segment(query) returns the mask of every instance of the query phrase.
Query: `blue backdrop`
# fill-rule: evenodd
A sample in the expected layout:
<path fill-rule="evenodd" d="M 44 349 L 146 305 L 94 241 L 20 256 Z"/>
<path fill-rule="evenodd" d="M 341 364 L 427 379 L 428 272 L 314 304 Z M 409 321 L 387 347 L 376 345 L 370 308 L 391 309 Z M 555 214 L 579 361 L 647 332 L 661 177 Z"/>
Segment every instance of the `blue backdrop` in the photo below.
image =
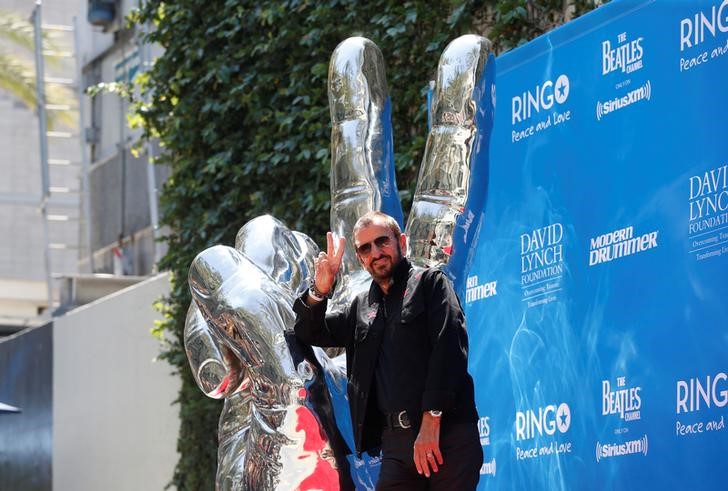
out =
<path fill-rule="evenodd" d="M 665 1 L 615 1 L 497 59 L 496 110 L 489 155 L 478 155 L 469 203 L 463 216 L 473 228 L 465 267 L 453 272 L 467 315 L 484 458 L 480 487 L 518 489 L 592 488 L 724 489 L 728 450 L 728 376 L 728 88 L 728 1 Z"/>

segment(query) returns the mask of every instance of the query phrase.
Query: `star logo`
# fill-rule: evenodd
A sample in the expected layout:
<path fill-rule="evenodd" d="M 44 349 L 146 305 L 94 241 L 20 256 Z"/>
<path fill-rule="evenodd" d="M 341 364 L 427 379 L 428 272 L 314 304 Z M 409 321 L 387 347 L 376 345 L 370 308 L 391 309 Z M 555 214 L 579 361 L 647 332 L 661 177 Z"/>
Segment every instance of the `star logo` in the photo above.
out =
<path fill-rule="evenodd" d="M 565 403 L 561 403 L 557 409 L 556 418 L 557 425 L 560 432 L 563 433 L 567 432 L 570 426 L 571 422 L 571 417 L 570 410 L 569 406 Z"/>
<path fill-rule="evenodd" d="M 570 89 L 570 83 L 568 78 L 564 73 L 557 78 L 555 85 L 555 98 L 557 103 L 562 104 L 566 101 L 569 95 Z"/>

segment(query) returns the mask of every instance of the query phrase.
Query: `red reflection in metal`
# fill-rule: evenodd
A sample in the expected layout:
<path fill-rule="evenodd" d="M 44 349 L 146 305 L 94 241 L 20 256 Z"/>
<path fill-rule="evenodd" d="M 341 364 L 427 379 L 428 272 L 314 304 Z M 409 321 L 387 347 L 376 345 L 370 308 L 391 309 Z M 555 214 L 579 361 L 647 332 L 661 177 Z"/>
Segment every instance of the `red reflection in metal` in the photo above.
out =
<path fill-rule="evenodd" d="M 312 474 L 305 478 L 297 489 L 298 491 L 319 490 L 340 490 L 339 483 L 338 473 L 330 461 L 322 457 L 322 453 L 327 450 L 330 451 L 326 437 L 315 416 L 306 406 L 301 406 L 296 409 L 297 419 L 296 431 L 303 431 L 305 435 L 303 447 L 304 451 L 309 452 L 316 458 L 316 464 Z M 298 394 L 300 398 L 304 398 L 306 394 L 305 389 L 301 389 Z M 301 459 L 309 457 L 305 455 L 298 458 Z"/>

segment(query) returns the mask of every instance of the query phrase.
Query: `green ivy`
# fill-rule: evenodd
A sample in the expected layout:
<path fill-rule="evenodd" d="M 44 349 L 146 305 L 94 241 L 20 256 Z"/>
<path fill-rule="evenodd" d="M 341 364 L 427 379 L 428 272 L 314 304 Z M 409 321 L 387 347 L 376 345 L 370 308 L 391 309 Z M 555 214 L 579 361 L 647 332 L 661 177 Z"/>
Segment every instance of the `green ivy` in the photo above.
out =
<path fill-rule="evenodd" d="M 593 0 L 541 0 L 537 1 L 529 0 L 499 0 L 488 2 L 489 6 L 487 10 L 490 20 L 489 24 L 491 28 L 488 33 L 489 38 L 494 41 L 496 51 L 501 52 L 517 47 L 565 22 L 581 15 L 593 9 L 598 5 L 607 1 Z"/>
<path fill-rule="evenodd" d="M 405 209 L 409 209 L 427 132 L 426 93 L 429 80 L 433 79 L 440 54 L 451 39 L 471 31 L 497 37 L 499 50 L 514 46 L 543 32 L 527 22 L 530 8 L 537 4 L 546 10 L 563 9 L 563 1 L 502 0 L 495 2 L 456 1 L 332 0 L 249 1 L 245 0 L 147 0 L 131 22 L 153 24 L 149 39 L 165 48 L 163 54 L 140 80 L 149 101 L 138 100 L 131 119 L 139 122 L 148 137 L 158 138 L 164 150 L 158 160 L 173 170 L 161 193 L 162 223 L 171 230 L 165 238 L 170 248 L 159 267 L 172 272 L 172 290 L 163 307 L 164 319 L 159 328 L 171 342 L 163 357 L 179 371 L 183 384 L 179 395 L 181 427 L 178 443 L 180 458 L 171 484 L 182 490 L 213 489 L 216 464 L 216 433 L 220 404 L 202 396 L 190 375 L 182 344 L 185 315 L 190 299 L 187 284 L 187 268 L 197 253 L 214 244 L 233 244 L 236 232 L 247 220 L 267 212 L 320 241 L 329 225 L 330 124 L 326 85 L 329 57 L 338 43 L 353 34 L 371 38 L 383 51 L 392 103 L 397 177 Z"/>

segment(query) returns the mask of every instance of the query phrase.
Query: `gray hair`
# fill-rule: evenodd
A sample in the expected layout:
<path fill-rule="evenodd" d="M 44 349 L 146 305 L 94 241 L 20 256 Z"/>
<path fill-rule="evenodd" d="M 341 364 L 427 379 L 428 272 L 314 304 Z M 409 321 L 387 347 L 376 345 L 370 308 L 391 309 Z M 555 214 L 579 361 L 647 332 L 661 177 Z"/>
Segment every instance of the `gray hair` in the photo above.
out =
<path fill-rule="evenodd" d="M 380 211 L 370 211 L 359 218 L 355 224 L 353 230 L 354 238 L 358 231 L 372 224 L 376 221 L 380 221 L 384 226 L 390 229 L 396 238 L 400 236 L 402 232 L 398 223 L 394 218 Z"/>

